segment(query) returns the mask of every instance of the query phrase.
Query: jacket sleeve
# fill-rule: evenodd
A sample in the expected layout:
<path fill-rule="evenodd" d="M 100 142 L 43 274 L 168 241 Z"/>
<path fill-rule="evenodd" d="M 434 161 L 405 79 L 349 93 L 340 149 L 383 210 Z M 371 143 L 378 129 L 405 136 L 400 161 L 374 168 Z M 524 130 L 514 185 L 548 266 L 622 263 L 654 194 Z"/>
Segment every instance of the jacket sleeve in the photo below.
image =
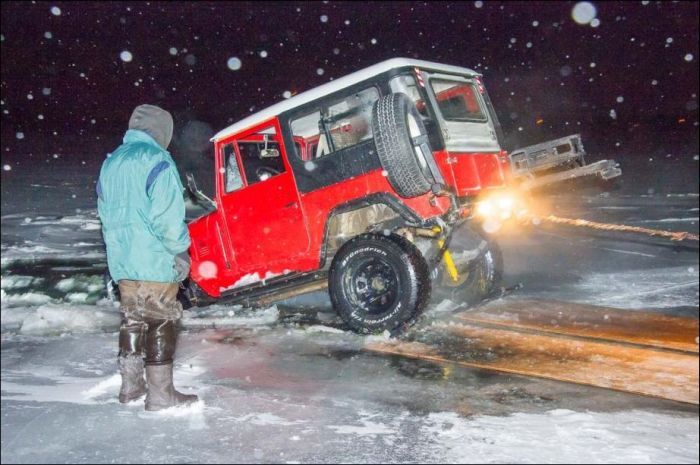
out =
<path fill-rule="evenodd" d="M 175 255 L 188 249 L 190 245 L 190 237 L 185 221 L 185 205 L 183 195 L 183 188 L 173 164 L 169 163 L 167 168 L 160 172 L 147 189 L 147 193 L 151 200 L 150 219 L 152 229 L 160 240 L 167 251 Z"/>

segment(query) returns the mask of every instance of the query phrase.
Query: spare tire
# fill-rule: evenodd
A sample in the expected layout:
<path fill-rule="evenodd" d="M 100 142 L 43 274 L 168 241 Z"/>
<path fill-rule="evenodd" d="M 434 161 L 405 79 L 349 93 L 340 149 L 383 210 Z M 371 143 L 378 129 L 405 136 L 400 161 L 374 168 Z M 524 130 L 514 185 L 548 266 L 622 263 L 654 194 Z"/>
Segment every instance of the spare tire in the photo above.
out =
<path fill-rule="evenodd" d="M 376 149 L 381 165 L 387 173 L 389 183 L 400 196 L 407 198 L 415 197 L 427 193 L 435 181 L 425 157 L 432 156 L 426 129 L 419 114 L 412 101 L 405 93 L 393 93 L 382 97 L 375 103 L 372 113 L 372 128 Z M 423 153 L 427 148 L 428 154 Z"/>

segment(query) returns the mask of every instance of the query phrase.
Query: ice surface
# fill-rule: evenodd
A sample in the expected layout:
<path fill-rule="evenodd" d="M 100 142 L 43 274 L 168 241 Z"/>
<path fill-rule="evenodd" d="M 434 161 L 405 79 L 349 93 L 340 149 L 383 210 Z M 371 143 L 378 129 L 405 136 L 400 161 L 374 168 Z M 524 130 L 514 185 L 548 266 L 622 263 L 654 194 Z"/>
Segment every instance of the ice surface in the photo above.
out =
<path fill-rule="evenodd" d="M 38 175 L 2 190 L 24 200 L 2 204 L 2 462 L 233 462 L 412 462 L 449 463 L 489 462 L 554 463 L 650 462 L 698 463 L 698 408 L 636 396 L 563 383 L 487 373 L 395 357 L 381 357 L 361 351 L 365 343 L 389 341 L 391 334 L 360 336 L 344 330 L 323 292 L 292 300 L 298 307 L 280 304 L 258 310 L 221 304 L 185 310 L 175 361 L 174 379 L 179 390 L 200 395 L 200 402 L 188 407 L 145 413 L 142 399 L 123 406 L 116 401 L 120 382 L 116 362 L 120 310 L 100 296 L 105 260 L 91 180 Z M 506 284 L 524 281 L 525 287 L 513 296 L 549 298 L 635 309 L 690 307 L 697 316 L 698 254 L 674 247 L 574 234 L 540 227 L 510 236 L 503 231 Z M 698 194 L 610 196 L 557 198 L 559 215 L 625 223 L 645 222 L 697 231 L 697 220 L 674 223 L 669 220 L 696 217 Z M 447 317 L 463 304 L 447 300 L 427 308 L 426 321 Z M 69 201 L 46 203 L 47 195 Z"/>

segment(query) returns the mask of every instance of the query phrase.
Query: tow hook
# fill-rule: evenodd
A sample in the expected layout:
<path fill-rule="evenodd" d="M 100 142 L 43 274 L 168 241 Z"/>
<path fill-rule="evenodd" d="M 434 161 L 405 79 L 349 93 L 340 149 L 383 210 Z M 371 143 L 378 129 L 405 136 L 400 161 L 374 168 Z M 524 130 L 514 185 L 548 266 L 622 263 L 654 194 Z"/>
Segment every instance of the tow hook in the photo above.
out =
<path fill-rule="evenodd" d="M 431 190 L 432 196 L 430 200 L 431 205 L 436 206 L 436 197 L 449 197 L 450 201 L 450 208 L 447 214 L 447 216 L 451 222 L 457 220 L 460 215 L 460 207 L 456 195 L 450 187 L 441 183 L 433 183 L 431 186 Z"/>

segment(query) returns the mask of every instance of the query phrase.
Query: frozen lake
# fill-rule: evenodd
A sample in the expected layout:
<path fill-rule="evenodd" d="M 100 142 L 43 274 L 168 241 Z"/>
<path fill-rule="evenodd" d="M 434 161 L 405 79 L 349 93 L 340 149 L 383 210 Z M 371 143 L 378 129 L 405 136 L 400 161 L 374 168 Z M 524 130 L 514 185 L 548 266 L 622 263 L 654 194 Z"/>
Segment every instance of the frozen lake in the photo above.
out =
<path fill-rule="evenodd" d="M 105 257 L 94 206 L 94 173 L 59 176 L 52 170 L 29 173 L 12 170 L 2 178 L 2 462 L 10 462 L 353 462 L 420 462 L 443 463 L 496 462 L 544 463 L 661 462 L 698 463 L 698 406 L 558 382 L 488 372 L 363 352 L 365 342 L 387 336 L 359 336 L 343 330 L 323 293 L 257 311 L 219 305 L 186 311 L 175 366 L 176 385 L 186 392 L 198 392 L 201 402 L 189 408 L 152 413 L 143 411 L 143 400 L 124 406 L 115 400 L 119 385 L 116 363 L 119 310 L 103 298 L 102 281 Z M 698 248 L 659 240 L 540 226 L 504 232 L 501 239 L 506 264 L 505 283 L 524 285 L 508 299 L 548 298 L 637 310 L 643 309 L 694 317 L 698 315 Z M 556 215 L 674 230 L 698 231 L 698 194 L 638 195 L 586 191 L 546 197 Z M 459 308 L 459 303 L 443 302 L 430 308 L 419 325 L 428 325 Z"/>

